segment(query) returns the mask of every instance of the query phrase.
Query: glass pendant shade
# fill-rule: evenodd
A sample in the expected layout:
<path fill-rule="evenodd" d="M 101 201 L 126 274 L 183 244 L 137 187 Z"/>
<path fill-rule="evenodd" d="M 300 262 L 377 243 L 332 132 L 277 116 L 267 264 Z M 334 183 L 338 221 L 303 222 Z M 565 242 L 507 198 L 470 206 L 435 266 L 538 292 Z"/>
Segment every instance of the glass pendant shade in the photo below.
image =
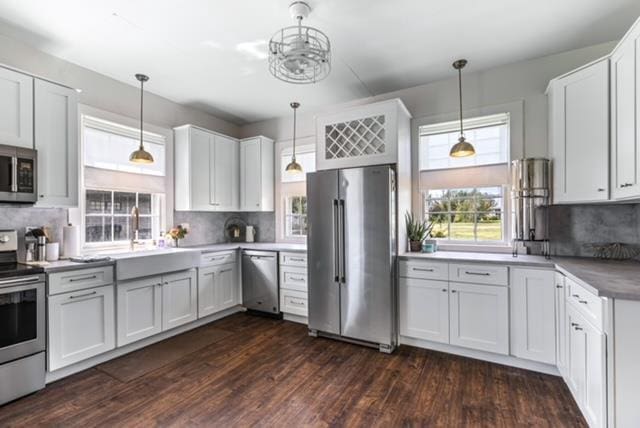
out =
<path fill-rule="evenodd" d="M 473 145 L 465 139 L 464 135 L 463 120 L 462 97 L 462 85 L 461 70 L 467 65 L 467 60 L 461 59 L 454 62 L 453 66 L 458 72 L 459 94 L 459 108 L 460 130 L 460 136 L 457 143 L 453 145 L 448 156 L 456 158 L 474 156 L 476 152 Z"/>
<path fill-rule="evenodd" d="M 144 149 L 143 138 L 143 105 L 144 83 L 149 80 L 148 76 L 141 74 L 136 74 L 135 76 L 138 81 L 140 81 L 141 86 L 140 99 L 140 144 L 138 149 L 130 154 L 129 161 L 133 163 L 144 164 L 150 164 L 154 162 L 154 159 L 152 155 Z"/>

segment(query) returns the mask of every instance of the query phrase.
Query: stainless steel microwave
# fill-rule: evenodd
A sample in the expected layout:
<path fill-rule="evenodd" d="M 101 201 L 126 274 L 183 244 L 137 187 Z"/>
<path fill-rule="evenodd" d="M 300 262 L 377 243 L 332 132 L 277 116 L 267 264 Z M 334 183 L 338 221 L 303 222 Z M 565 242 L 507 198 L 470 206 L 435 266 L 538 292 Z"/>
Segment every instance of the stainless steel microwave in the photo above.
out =
<path fill-rule="evenodd" d="M 0 202 L 29 203 L 35 203 L 37 199 L 37 154 L 36 150 L 18 147 L 4 145 L 0 145 Z"/>

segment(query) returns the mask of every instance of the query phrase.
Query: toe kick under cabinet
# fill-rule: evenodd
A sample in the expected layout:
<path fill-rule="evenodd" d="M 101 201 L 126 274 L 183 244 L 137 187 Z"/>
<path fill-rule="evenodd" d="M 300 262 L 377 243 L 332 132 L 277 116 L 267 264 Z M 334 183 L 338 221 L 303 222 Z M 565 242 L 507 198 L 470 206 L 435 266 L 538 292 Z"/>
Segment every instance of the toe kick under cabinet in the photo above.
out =
<path fill-rule="evenodd" d="M 307 257 L 306 253 L 293 253 L 281 252 L 279 256 L 280 280 L 280 309 L 286 317 L 287 314 L 307 319 L 308 315 L 308 306 L 307 283 L 308 279 L 307 272 Z"/>

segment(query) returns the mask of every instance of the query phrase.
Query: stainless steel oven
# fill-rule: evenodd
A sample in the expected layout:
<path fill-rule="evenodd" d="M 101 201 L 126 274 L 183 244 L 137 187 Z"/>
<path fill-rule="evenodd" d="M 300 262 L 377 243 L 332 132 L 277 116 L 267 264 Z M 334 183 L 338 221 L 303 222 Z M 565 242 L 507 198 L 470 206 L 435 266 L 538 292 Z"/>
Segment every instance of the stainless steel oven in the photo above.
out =
<path fill-rule="evenodd" d="M 44 275 L 26 276 L 0 279 L 0 364 L 34 354 L 45 350 L 46 345 L 45 330 L 45 288 Z"/>
<path fill-rule="evenodd" d="M 33 203 L 37 202 L 37 154 L 36 150 L 18 147 L 4 145 L 0 145 L 0 202 Z"/>
<path fill-rule="evenodd" d="M 45 275 L 41 267 L 27 266 L 17 262 L 17 234 L 15 230 L 0 230 L 0 405 L 43 388 L 45 384 L 46 318 Z"/>

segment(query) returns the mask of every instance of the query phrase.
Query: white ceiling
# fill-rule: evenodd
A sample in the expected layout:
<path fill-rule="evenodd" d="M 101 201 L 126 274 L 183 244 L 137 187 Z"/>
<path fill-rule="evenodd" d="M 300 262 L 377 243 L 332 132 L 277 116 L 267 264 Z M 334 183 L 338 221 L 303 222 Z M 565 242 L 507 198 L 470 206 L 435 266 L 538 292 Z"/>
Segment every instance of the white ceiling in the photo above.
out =
<path fill-rule="evenodd" d="M 309 0 L 313 10 L 306 24 L 322 29 L 330 38 L 333 49 L 333 69 L 328 79 L 314 85 L 291 85 L 276 80 L 267 71 L 266 42 L 278 28 L 293 24 L 288 12 L 289 0 L 111 0 L 107 1 L 75 0 L 0 0 L 0 32 L 22 40 L 51 54 L 136 86 L 134 73 L 143 72 L 152 78 L 146 87 L 152 92 L 183 104 L 190 105 L 239 124 L 290 114 L 289 102 L 295 99 L 302 103 L 301 109 L 312 109 L 422 84 L 452 75 L 451 62 L 462 56 L 469 60 L 469 71 L 480 70 L 508 63 L 618 39 L 640 14 L 639 0 Z"/>

